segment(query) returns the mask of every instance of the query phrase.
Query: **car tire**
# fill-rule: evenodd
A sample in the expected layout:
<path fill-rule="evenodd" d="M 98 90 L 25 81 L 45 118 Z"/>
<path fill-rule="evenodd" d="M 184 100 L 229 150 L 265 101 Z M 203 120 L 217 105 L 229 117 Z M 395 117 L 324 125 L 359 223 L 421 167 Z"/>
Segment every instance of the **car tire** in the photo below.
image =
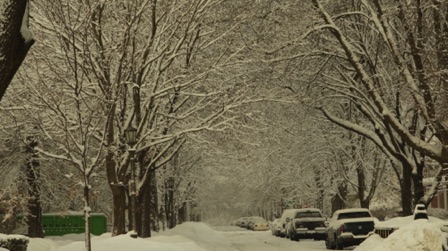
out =
<path fill-rule="evenodd" d="M 333 250 L 334 248 L 331 244 L 331 243 L 327 237 L 325 240 L 325 245 L 328 250 Z"/>
<path fill-rule="evenodd" d="M 335 241 L 336 245 L 336 250 L 343 250 L 344 248 L 344 246 L 341 242 L 340 244 L 337 240 Z"/>
<path fill-rule="evenodd" d="M 294 233 L 290 233 L 290 240 L 292 241 L 296 241 L 297 238 L 295 234 Z"/>

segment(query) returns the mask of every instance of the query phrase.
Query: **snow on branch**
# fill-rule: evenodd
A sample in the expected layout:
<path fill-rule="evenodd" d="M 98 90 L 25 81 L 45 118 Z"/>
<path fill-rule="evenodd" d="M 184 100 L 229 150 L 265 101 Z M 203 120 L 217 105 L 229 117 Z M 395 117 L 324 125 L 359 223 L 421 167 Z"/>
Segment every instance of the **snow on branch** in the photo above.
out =
<path fill-rule="evenodd" d="M 34 39 L 32 32 L 29 29 L 29 2 L 27 2 L 24 14 L 22 20 L 20 32 L 25 42 L 25 44 L 32 43 L 32 42 Z"/>

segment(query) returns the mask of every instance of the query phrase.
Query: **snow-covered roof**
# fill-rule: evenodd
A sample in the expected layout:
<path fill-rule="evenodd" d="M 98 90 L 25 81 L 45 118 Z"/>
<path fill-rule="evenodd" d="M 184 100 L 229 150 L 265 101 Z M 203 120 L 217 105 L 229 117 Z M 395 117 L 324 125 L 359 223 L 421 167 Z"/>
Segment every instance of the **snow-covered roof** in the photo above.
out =
<path fill-rule="evenodd" d="M 50 216 L 66 216 L 70 215 L 75 216 L 83 216 L 84 214 L 84 212 L 82 211 L 77 211 L 65 210 L 67 211 L 54 212 L 44 213 L 41 215 Z M 106 214 L 100 213 L 90 213 L 91 216 L 104 215 Z"/>
<path fill-rule="evenodd" d="M 321 210 L 317 208 L 302 208 L 304 209 L 300 209 L 296 212 L 321 212 Z"/>
<path fill-rule="evenodd" d="M 338 214 L 343 213 L 359 212 L 370 212 L 370 210 L 365 208 L 350 208 L 348 209 L 342 209 L 335 211 L 335 215 L 337 212 Z"/>

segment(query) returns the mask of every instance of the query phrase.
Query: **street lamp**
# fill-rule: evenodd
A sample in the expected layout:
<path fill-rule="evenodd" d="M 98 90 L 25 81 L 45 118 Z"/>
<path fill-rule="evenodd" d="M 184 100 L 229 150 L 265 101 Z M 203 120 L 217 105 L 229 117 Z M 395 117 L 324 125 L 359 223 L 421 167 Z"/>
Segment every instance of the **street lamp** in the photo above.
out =
<path fill-rule="evenodd" d="M 173 204 L 173 194 L 174 192 L 175 178 L 171 176 L 167 178 L 167 187 L 169 194 L 169 204 L 168 202 L 169 210 L 169 227 L 170 229 L 174 227 L 174 223 Z"/>
<path fill-rule="evenodd" d="M 167 187 L 169 190 L 173 190 L 174 189 L 175 179 L 175 178 L 171 176 L 172 177 L 168 177 L 167 182 Z"/>
<path fill-rule="evenodd" d="M 133 127 L 131 126 L 133 125 L 129 125 L 129 127 L 124 130 L 126 131 L 124 131 L 126 143 L 132 148 L 137 142 L 137 129 Z"/>
<path fill-rule="evenodd" d="M 128 150 L 130 158 L 131 170 L 131 183 L 129 187 L 131 199 L 130 204 L 130 208 L 131 212 L 130 215 L 131 217 L 130 222 L 132 222 L 132 230 L 131 237 L 137 238 L 137 232 L 136 225 L 137 221 L 136 212 L 136 197 L 137 193 L 136 188 L 135 162 L 135 151 L 136 151 L 134 147 L 137 142 L 136 135 L 137 137 L 137 129 L 129 125 L 129 127 L 124 131 L 126 142 L 129 146 Z"/>

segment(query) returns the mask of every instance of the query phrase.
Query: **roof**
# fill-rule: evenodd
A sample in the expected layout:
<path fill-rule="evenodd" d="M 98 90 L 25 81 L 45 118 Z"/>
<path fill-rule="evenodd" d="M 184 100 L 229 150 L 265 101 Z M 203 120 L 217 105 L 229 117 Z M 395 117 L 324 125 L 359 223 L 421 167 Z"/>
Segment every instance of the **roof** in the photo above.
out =
<path fill-rule="evenodd" d="M 341 209 L 334 212 L 334 214 L 338 213 L 338 214 L 342 213 L 359 212 L 370 212 L 370 210 L 365 208 L 350 208 L 348 209 Z"/>
<path fill-rule="evenodd" d="M 84 212 L 82 211 L 74 211 L 68 210 L 66 211 L 56 212 L 44 213 L 41 215 L 48 216 L 84 216 Z M 103 216 L 104 215 L 105 217 L 105 214 L 101 213 L 92 213 L 91 211 L 90 216 L 99 216 L 99 215 Z"/>
<path fill-rule="evenodd" d="M 321 210 L 317 208 L 305 208 L 301 209 L 298 209 L 297 212 L 321 212 Z"/>
<path fill-rule="evenodd" d="M 285 209 L 282 214 L 281 218 L 280 218 L 282 221 L 286 219 L 288 217 L 293 217 L 295 213 L 299 211 L 301 209 Z"/>

